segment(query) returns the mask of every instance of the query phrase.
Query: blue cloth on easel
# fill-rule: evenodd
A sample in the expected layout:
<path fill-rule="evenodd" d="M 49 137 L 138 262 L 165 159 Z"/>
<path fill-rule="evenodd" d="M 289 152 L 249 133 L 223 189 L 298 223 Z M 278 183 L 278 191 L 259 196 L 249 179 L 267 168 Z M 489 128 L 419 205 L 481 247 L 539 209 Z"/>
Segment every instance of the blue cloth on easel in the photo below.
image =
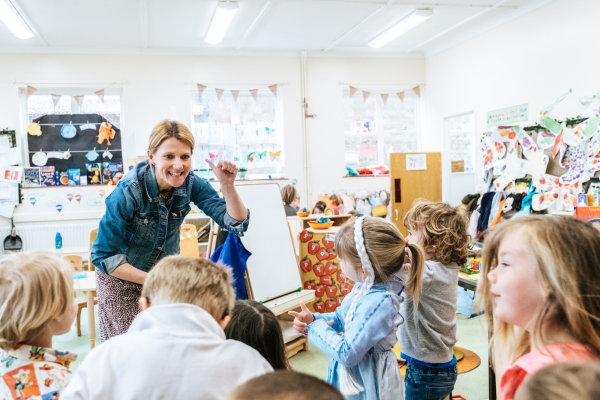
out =
<path fill-rule="evenodd" d="M 233 284 L 236 294 L 236 299 L 241 300 L 248 299 L 245 283 L 245 277 L 244 277 L 247 265 L 247 260 L 252 254 L 246 249 L 244 247 L 239 238 L 234 234 L 229 232 L 224 243 L 215 250 L 210 258 L 214 263 L 231 266 L 234 280 Z"/>

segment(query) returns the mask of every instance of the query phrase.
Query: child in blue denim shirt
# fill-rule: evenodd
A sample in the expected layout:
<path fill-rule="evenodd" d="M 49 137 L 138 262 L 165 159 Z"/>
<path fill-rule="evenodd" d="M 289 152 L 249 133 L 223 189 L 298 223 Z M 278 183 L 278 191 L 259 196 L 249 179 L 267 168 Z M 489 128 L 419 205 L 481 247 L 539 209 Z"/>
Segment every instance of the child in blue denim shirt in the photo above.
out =
<path fill-rule="evenodd" d="M 421 247 L 425 255 L 425 263 L 422 275 L 421 292 L 419 303 L 409 292 L 401 306 L 401 313 L 405 318 L 405 323 L 401 325 L 398 331 L 398 338 L 402 352 L 401 356 L 408 362 L 405 378 L 405 395 L 407 400 L 436 399 L 442 400 L 451 393 L 457 378 L 457 362 L 453 352 L 453 347 L 456 342 L 456 319 L 458 274 L 459 266 L 466 262 L 467 247 L 470 241 L 467 232 L 467 219 L 458 209 L 442 202 L 419 202 L 405 215 L 404 223 L 409 232 L 407 239 Z"/>
<path fill-rule="evenodd" d="M 334 313 L 313 314 L 301 303 L 302 312 L 289 311 L 295 317 L 294 326 L 298 332 L 308 333 L 309 341 L 327 354 L 330 359 L 328 369 L 327 382 L 338 388 L 347 399 L 403 399 L 403 385 L 395 354 L 391 350 L 396 342 L 396 330 L 403 318 L 399 315 L 401 299 L 400 294 L 404 288 L 415 298 L 419 297 L 420 278 L 423 266 L 423 256 L 420 249 L 413 245 L 406 246 L 403 236 L 393 224 L 380 218 L 362 217 L 343 226 L 336 236 L 335 245 L 343 273 L 357 284 Z M 395 275 L 403 265 L 405 254 L 410 249 L 412 263 L 406 284 Z"/>

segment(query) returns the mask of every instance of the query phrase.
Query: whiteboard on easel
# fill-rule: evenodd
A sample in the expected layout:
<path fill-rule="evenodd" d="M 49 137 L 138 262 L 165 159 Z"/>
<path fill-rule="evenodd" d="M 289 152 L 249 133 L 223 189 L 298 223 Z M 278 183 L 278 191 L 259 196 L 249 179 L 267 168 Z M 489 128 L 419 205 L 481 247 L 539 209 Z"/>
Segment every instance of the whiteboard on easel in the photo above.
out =
<path fill-rule="evenodd" d="M 302 286 L 292 241 L 280 193 L 279 186 L 275 183 L 262 183 L 260 184 L 238 184 L 236 188 L 245 205 L 250 211 L 250 221 L 248 229 L 241 238 L 244 247 L 252 253 L 247 262 L 247 270 L 254 297 L 254 300 L 263 302 L 297 290 Z"/>

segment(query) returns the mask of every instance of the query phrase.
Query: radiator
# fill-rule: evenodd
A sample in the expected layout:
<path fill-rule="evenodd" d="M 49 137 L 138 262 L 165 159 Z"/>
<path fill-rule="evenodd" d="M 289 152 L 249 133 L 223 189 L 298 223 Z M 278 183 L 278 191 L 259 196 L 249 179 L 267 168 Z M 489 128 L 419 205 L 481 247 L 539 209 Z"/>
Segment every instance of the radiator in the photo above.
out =
<path fill-rule="evenodd" d="M 87 254 L 90 244 L 90 231 L 98 226 L 99 221 L 88 220 L 79 222 L 56 222 L 24 223 L 16 225 L 16 234 L 22 238 L 24 251 L 47 250 L 55 250 L 55 243 L 56 233 L 59 232 L 62 237 L 62 249 L 67 252 L 71 251 L 76 254 Z M 3 240 L 8 235 L 10 235 L 10 227 L 2 227 L 0 230 L 0 239 Z M 4 252 L 4 247 L 0 244 L 0 252 Z"/>

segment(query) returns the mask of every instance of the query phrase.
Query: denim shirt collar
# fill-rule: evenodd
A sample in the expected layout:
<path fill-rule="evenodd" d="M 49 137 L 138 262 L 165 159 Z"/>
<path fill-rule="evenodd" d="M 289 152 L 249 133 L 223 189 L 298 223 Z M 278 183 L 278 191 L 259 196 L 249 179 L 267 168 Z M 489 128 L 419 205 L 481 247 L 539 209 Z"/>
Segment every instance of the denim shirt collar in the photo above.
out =
<path fill-rule="evenodd" d="M 150 165 L 149 160 L 145 160 L 141 166 L 141 172 L 143 175 L 143 180 L 145 188 L 145 191 L 149 201 L 154 202 L 160 202 L 158 185 L 156 179 L 155 172 L 152 165 Z M 188 193 L 187 188 L 193 178 L 193 173 L 191 170 L 187 178 L 181 186 L 174 189 L 173 193 L 173 197 L 177 196 L 180 197 L 186 197 Z"/>

